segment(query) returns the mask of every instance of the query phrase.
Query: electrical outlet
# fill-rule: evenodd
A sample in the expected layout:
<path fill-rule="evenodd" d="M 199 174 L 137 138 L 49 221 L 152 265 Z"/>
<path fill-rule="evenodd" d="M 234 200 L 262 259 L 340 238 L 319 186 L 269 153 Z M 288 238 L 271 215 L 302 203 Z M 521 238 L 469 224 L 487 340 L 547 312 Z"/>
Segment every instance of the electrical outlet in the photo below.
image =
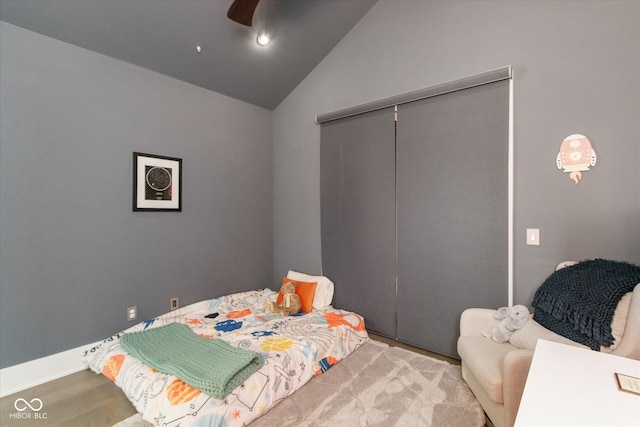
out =
<path fill-rule="evenodd" d="M 132 321 L 137 319 L 137 306 L 133 306 L 128 308 L 127 309 L 127 319 L 128 321 Z"/>
<path fill-rule="evenodd" d="M 177 297 L 173 297 L 175 298 L 171 298 L 170 303 L 170 308 L 172 311 L 178 309 L 179 307 L 179 298 Z"/>

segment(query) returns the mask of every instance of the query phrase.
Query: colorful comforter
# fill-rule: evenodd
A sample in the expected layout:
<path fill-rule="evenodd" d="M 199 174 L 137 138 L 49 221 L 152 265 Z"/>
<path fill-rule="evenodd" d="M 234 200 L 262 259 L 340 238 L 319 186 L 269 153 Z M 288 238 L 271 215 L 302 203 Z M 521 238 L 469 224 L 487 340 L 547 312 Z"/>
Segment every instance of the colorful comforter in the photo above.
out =
<path fill-rule="evenodd" d="M 230 426 L 245 426 L 295 391 L 316 375 L 320 375 L 369 340 L 362 317 L 354 313 L 330 308 L 326 310 L 287 317 L 269 315 L 268 305 L 278 296 L 276 292 L 267 289 L 234 294 L 193 304 L 136 325 L 105 340 L 84 353 L 83 359 L 93 371 L 104 374 L 121 388 L 145 420 L 157 426 Z M 264 365 L 223 399 L 216 399 L 190 386 L 175 376 L 156 371 L 129 354 L 119 345 L 122 334 L 156 328 L 173 322 L 187 324 L 195 333 L 208 338 L 219 338 L 238 348 L 258 352 L 264 360 Z"/>

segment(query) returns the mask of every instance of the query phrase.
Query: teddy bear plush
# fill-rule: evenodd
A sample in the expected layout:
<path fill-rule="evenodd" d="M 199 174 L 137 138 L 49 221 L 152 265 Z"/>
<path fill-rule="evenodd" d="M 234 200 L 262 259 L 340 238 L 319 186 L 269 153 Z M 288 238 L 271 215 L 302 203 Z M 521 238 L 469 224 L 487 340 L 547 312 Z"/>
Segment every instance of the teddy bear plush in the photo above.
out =
<path fill-rule="evenodd" d="M 491 337 L 496 343 L 503 343 L 509 340 L 514 331 L 523 327 L 526 322 L 531 316 L 527 307 L 523 305 L 515 305 L 511 307 L 505 307 L 499 308 L 493 317 L 499 321 L 499 323 L 490 329 L 484 329 L 481 334 L 486 337 Z"/>
<path fill-rule="evenodd" d="M 282 300 L 280 304 L 273 302 L 272 301 L 270 310 L 273 315 L 289 316 L 300 311 L 302 305 L 299 296 L 295 292 L 295 282 L 289 281 L 282 285 L 280 290 L 282 294 Z"/>

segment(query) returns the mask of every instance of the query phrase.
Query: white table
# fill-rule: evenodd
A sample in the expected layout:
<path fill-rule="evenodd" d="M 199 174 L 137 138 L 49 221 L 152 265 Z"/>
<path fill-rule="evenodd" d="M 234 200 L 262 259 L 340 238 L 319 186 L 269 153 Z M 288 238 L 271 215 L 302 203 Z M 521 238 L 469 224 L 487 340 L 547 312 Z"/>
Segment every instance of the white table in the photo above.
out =
<path fill-rule="evenodd" d="M 538 340 L 515 423 L 515 427 L 540 426 L 624 426 L 628 427 L 640 426 L 640 396 L 625 392 L 619 390 L 615 374 L 616 372 L 640 378 L 640 361 L 543 340 Z"/>

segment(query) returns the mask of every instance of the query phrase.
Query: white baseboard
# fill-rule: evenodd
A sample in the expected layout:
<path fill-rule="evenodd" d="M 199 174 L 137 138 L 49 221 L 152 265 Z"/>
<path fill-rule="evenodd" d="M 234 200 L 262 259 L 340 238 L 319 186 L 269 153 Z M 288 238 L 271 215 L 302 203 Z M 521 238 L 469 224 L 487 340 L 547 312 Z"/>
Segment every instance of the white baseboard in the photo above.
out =
<path fill-rule="evenodd" d="M 81 357 L 85 350 L 94 346 L 96 344 L 90 344 L 45 357 L 9 367 L 0 369 L 0 397 L 4 397 L 53 380 L 87 369 L 87 366 L 82 362 Z"/>

